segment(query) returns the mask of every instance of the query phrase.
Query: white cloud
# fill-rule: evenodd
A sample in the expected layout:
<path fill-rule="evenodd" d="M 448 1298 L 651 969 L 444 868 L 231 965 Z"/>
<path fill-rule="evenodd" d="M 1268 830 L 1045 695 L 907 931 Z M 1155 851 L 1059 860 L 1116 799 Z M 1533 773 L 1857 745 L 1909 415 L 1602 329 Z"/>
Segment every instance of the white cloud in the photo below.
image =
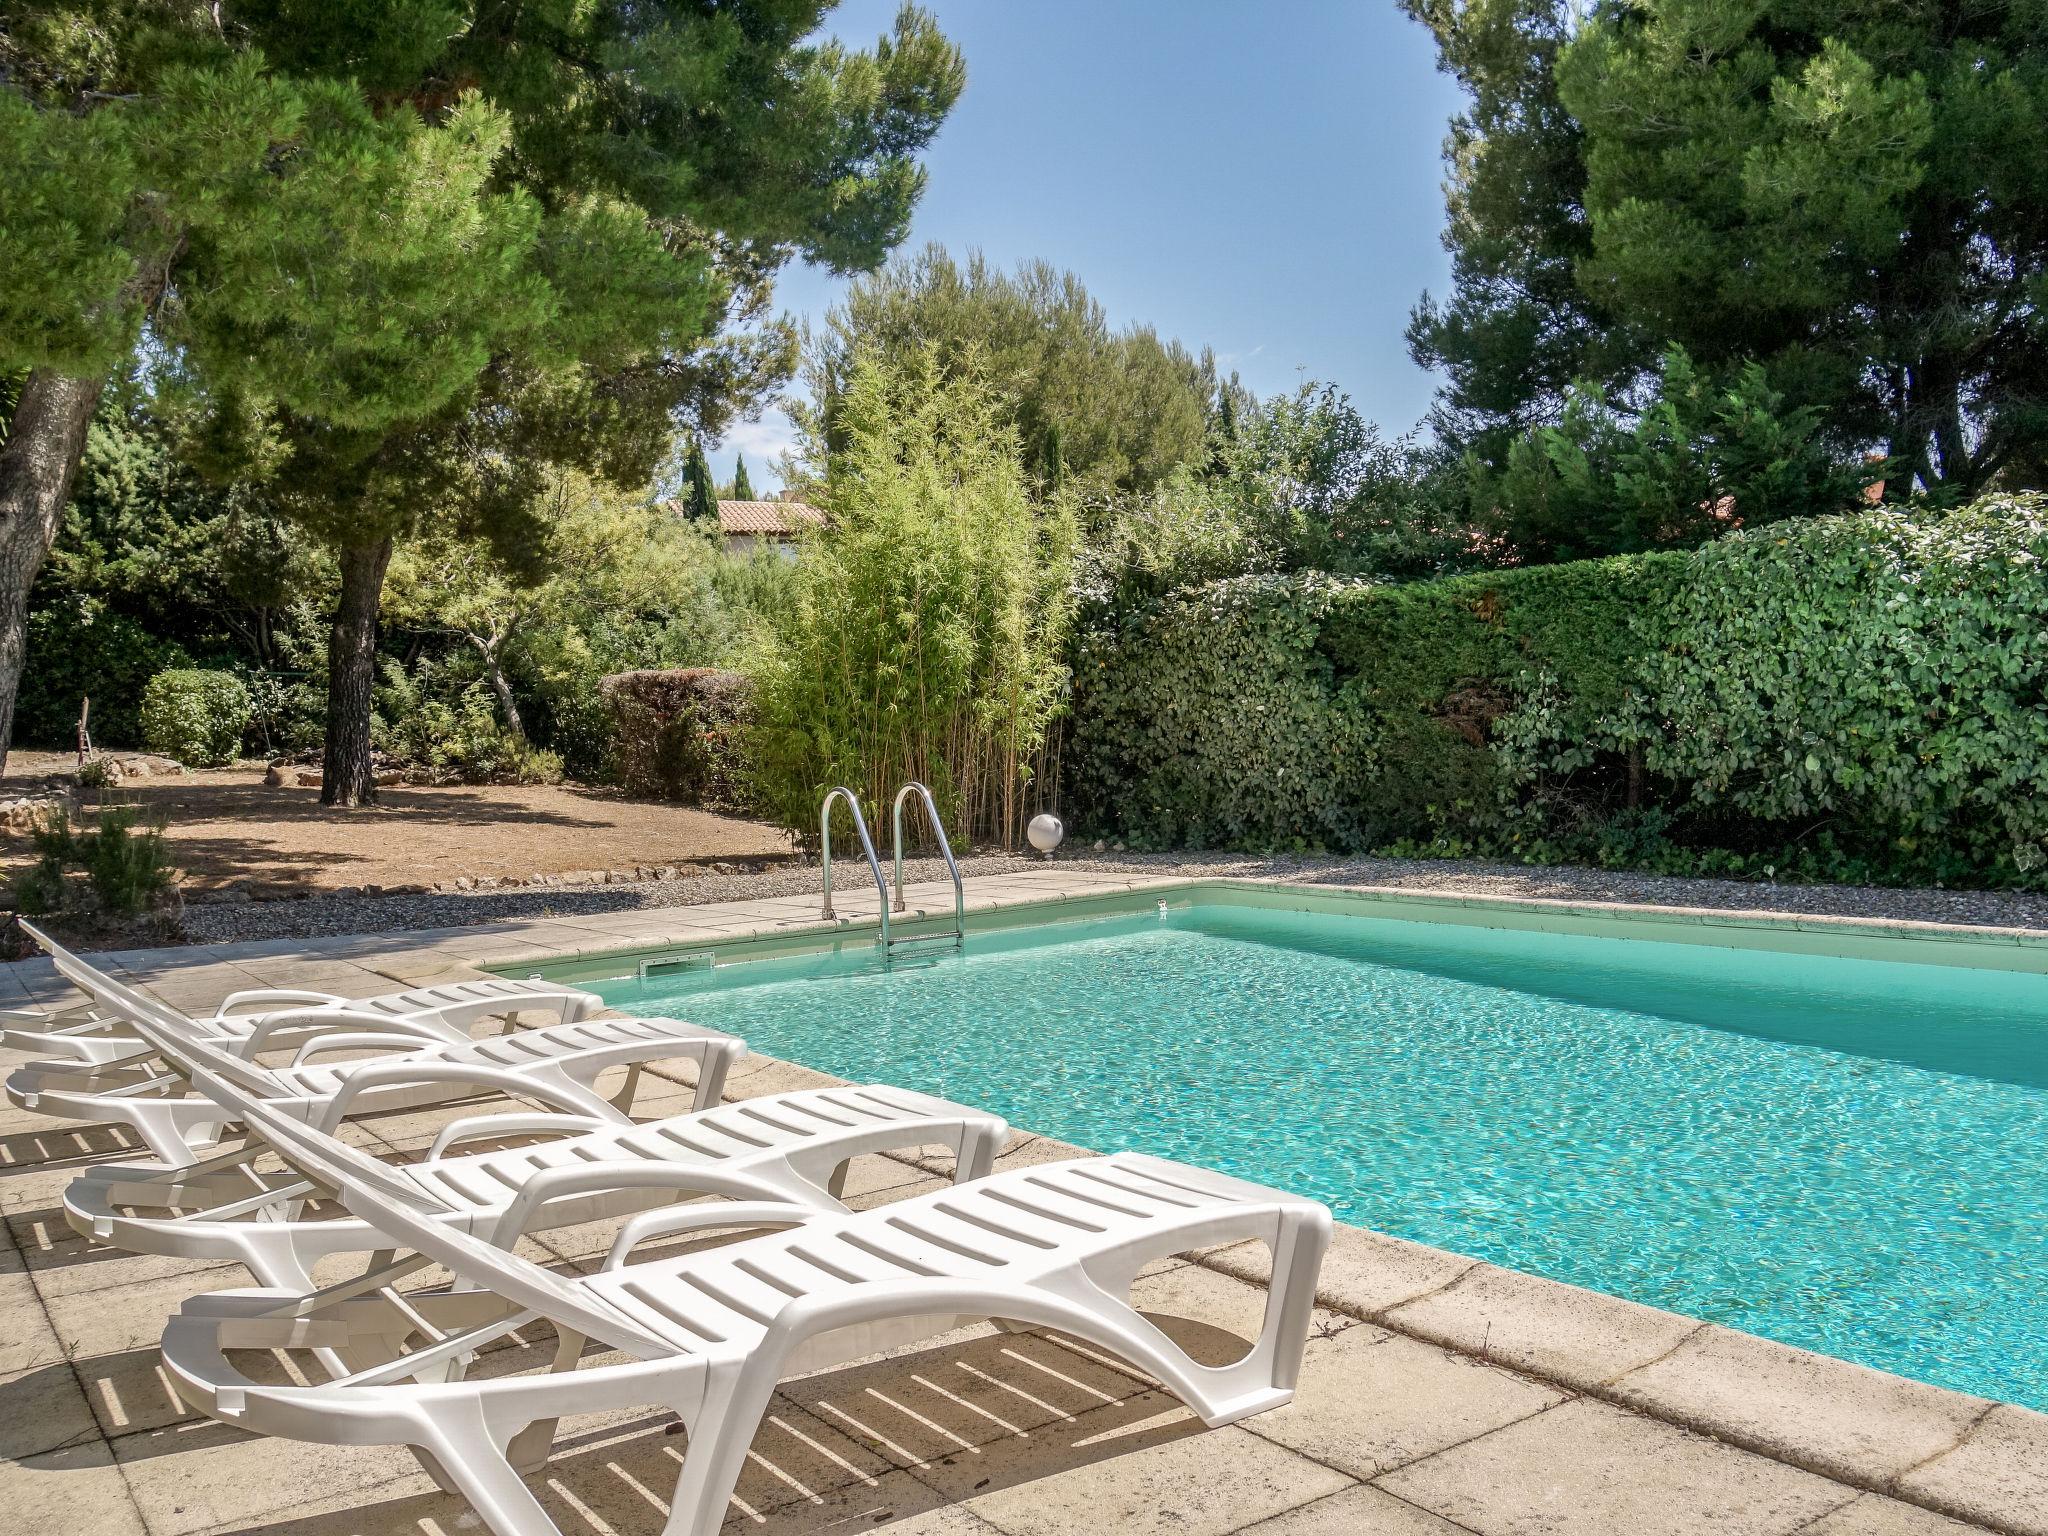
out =
<path fill-rule="evenodd" d="M 722 481 L 731 477 L 735 458 L 742 453 L 746 457 L 750 479 L 757 491 L 765 492 L 780 487 L 780 478 L 775 469 L 776 461 L 783 452 L 794 449 L 797 439 L 794 425 L 780 405 L 766 411 L 760 420 L 736 422 L 707 453 L 714 477 Z"/>

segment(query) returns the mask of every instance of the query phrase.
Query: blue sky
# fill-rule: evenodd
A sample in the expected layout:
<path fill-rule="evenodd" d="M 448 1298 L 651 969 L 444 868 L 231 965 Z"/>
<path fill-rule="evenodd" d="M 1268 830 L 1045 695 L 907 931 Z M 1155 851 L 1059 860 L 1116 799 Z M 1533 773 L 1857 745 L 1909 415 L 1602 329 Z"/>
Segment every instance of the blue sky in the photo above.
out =
<path fill-rule="evenodd" d="M 1381 0 L 923 0 L 967 58 L 968 88 L 926 158 L 931 178 L 907 245 L 939 242 L 958 254 L 977 248 L 1002 265 L 1037 256 L 1076 272 L 1118 325 L 1143 321 L 1199 350 L 1206 343 L 1259 394 L 1291 389 L 1304 378 L 1334 381 L 1387 430 L 1406 431 L 1426 410 L 1433 381 L 1408 359 L 1401 331 L 1422 290 L 1444 291 L 1449 269 L 1441 244 L 1441 138 L 1459 100 L 1453 84 L 1435 71 L 1429 34 Z M 789 436 L 786 418 L 776 411 L 736 428 L 712 456 L 721 479 L 743 448 L 757 488 L 775 482 L 767 461 Z M 800 319 L 818 319 L 846 286 L 826 273 L 793 265 L 778 282 L 778 305 Z M 897 0 L 845 0 L 831 19 L 838 36 L 865 47 L 891 23 Z"/>

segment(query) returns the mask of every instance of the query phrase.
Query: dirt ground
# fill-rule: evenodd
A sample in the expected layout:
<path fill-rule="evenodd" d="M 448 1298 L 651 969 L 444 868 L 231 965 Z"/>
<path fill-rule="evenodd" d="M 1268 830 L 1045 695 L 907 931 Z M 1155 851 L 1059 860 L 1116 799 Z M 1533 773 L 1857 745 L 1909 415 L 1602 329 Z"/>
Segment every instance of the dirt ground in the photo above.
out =
<path fill-rule="evenodd" d="M 375 808 L 340 810 L 321 807 L 317 789 L 265 787 L 261 762 L 127 783 L 105 795 L 108 802 L 135 803 L 167 817 L 166 834 L 193 893 L 241 880 L 258 896 L 348 887 L 428 885 L 460 878 L 506 879 L 597 870 L 785 858 L 792 845 L 772 826 L 673 805 L 629 799 L 613 790 L 574 785 L 523 787 L 504 786 L 388 787 Z M 0 798 L 26 793 L 47 775 L 72 768 L 71 754 L 18 751 L 10 755 Z M 24 844 L 0 840 L 0 876 L 24 863 Z"/>

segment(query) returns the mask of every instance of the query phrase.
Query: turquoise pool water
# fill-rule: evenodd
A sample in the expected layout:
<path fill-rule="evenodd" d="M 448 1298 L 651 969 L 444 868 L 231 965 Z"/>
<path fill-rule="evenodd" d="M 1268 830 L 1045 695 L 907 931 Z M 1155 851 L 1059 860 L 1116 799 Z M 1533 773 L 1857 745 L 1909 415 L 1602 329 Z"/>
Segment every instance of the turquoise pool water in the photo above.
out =
<path fill-rule="evenodd" d="M 847 1077 L 902 1083 L 1005 1113 L 1014 1123 L 1104 1151 L 1140 1147 L 1321 1197 L 1346 1220 L 1970 1392 L 2048 1409 L 2048 977 L 1204 904 L 1156 916 L 1053 924 L 971 937 L 967 952 L 881 966 L 870 948 L 599 986 L 613 1005 L 733 1029 L 759 1050 Z"/>

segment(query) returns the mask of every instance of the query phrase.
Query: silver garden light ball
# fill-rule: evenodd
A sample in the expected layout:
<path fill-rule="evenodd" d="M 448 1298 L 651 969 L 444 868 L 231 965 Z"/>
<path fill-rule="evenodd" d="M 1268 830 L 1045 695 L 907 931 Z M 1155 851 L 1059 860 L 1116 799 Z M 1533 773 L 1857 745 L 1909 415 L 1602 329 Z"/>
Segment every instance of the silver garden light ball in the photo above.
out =
<path fill-rule="evenodd" d="M 1058 817 L 1049 813 L 1040 813 L 1031 820 L 1027 828 L 1027 839 L 1033 848 L 1043 855 L 1049 857 L 1062 841 L 1064 836 L 1064 825 Z"/>

